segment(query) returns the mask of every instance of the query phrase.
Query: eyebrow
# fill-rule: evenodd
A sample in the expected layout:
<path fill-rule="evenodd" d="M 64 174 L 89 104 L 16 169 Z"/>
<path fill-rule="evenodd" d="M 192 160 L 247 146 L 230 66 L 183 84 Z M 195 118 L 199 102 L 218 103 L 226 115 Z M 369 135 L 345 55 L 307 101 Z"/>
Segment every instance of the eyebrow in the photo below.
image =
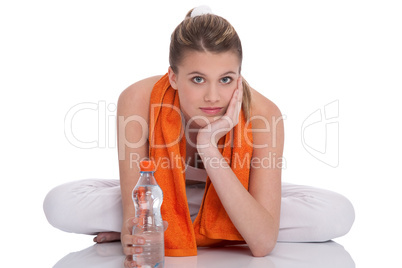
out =
<path fill-rule="evenodd" d="M 187 74 L 188 76 L 193 75 L 198 75 L 205 76 L 207 75 L 198 71 L 195 71 Z M 222 74 L 219 76 L 224 76 L 230 74 L 236 75 L 237 73 L 233 71 L 229 71 L 227 72 Z"/>

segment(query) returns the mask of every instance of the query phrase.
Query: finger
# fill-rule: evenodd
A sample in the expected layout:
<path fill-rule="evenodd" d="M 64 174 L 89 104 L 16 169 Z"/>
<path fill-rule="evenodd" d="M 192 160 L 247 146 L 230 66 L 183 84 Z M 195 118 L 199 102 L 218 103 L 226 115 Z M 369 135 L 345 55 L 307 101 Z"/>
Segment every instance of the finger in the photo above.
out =
<path fill-rule="evenodd" d="M 165 232 L 168 227 L 168 222 L 167 221 L 163 221 L 164 229 Z"/>
<path fill-rule="evenodd" d="M 123 236 L 123 245 L 128 246 L 137 245 L 141 245 L 145 244 L 145 239 L 143 237 L 135 235 L 131 235 L 127 234 Z"/>
<path fill-rule="evenodd" d="M 137 225 L 138 221 L 138 219 L 134 217 L 130 218 L 126 221 L 125 225 L 128 232 L 129 230 L 130 235 L 132 232 L 132 230 L 135 225 Z"/>
<path fill-rule="evenodd" d="M 132 256 L 126 256 L 124 263 L 124 267 L 127 268 L 136 267 L 136 263 L 137 262 L 133 261 Z"/>
<path fill-rule="evenodd" d="M 239 93 L 237 97 L 237 102 L 241 103 L 243 98 L 243 88 L 242 77 L 240 76 L 237 81 L 237 90 L 239 90 Z"/>
<path fill-rule="evenodd" d="M 237 103 L 236 110 L 234 116 L 234 123 L 237 124 L 239 120 L 242 105 L 243 97 L 243 89 L 242 76 L 240 76 L 238 80 L 238 87 L 239 93 L 237 97 Z"/>
<path fill-rule="evenodd" d="M 127 256 L 135 254 L 139 254 L 143 252 L 143 248 L 141 247 L 132 247 L 128 246 L 123 248 L 123 253 Z"/>
<path fill-rule="evenodd" d="M 243 99 L 243 78 L 241 75 L 237 81 L 237 89 L 238 89 L 240 94 L 239 95 L 237 101 L 241 102 Z"/>
<path fill-rule="evenodd" d="M 239 89 L 236 89 L 232 97 L 228 106 L 228 108 L 225 115 L 232 119 L 233 117 L 234 116 L 238 101 Z"/>

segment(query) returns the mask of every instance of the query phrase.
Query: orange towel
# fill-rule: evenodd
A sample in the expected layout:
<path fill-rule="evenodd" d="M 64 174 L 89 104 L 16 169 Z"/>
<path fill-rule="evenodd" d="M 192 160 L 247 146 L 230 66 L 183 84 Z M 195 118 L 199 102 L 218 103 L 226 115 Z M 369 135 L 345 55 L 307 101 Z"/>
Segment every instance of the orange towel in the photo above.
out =
<path fill-rule="evenodd" d="M 197 255 L 197 246 L 210 246 L 224 243 L 245 242 L 240 234 L 232 223 L 223 206 L 209 178 L 207 178 L 204 196 L 198 216 L 193 224 L 190 217 L 185 188 L 185 170 L 186 143 L 178 93 L 170 85 L 167 73 L 155 85 L 151 94 L 149 134 L 149 156 L 156 164 L 155 178 L 163 191 L 164 198 L 161 210 L 163 219 L 170 223 L 165 233 L 165 256 L 190 256 Z M 248 189 L 250 165 L 252 154 L 252 141 L 251 124 L 246 125 L 243 111 L 236 127 L 219 141 L 221 153 L 245 188 Z"/>

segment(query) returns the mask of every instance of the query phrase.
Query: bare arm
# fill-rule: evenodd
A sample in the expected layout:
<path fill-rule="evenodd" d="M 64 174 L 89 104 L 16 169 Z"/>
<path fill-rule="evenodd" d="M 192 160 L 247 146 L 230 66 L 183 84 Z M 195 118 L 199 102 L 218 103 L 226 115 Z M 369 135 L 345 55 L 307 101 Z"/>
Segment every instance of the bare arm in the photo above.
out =
<path fill-rule="evenodd" d="M 264 111 L 254 110 L 253 114 L 257 115 L 253 121 L 253 129 L 261 130 L 253 134 L 254 146 L 249 185 L 249 192 L 244 188 L 239 181 L 216 147 L 216 141 L 212 142 L 211 146 L 199 148 L 198 150 L 208 174 L 226 211 L 237 229 L 245 240 L 254 256 L 264 256 L 270 253 L 275 246 L 279 229 L 279 225 L 281 194 L 281 163 L 278 163 L 281 160 L 283 148 L 283 123 L 279 109 L 275 105 L 259 95 L 256 101 L 258 107 L 263 107 Z M 199 132 L 197 143 L 204 144 L 209 141 L 211 141 L 210 137 L 203 132 Z M 266 166 L 268 162 L 266 160 L 270 157 L 276 157 L 278 164 L 272 166 Z M 238 110 L 233 111 L 229 106 L 227 111 L 227 115 L 236 121 L 235 114 Z M 224 163 L 218 168 L 208 161 L 210 159 L 218 159 L 220 160 L 213 163 Z"/>
<path fill-rule="evenodd" d="M 118 151 L 120 179 L 123 213 L 123 225 L 121 231 L 121 241 L 124 253 L 127 255 L 125 262 L 125 267 L 130 267 L 134 265 L 132 261 L 132 255 L 138 247 L 133 247 L 132 244 L 139 244 L 140 237 L 133 236 L 131 230 L 135 223 L 134 219 L 135 211 L 132 199 L 132 191 L 136 184 L 139 178 L 139 162 L 148 157 L 148 141 L 149 103 L 150 93 L 153 86 L 160 77 L 152 77 L 147 79 L 137 82 L 122 92 L 118 100 L 117 115 Z"/>
<path fill-rule="evenodd" d="M 148 142 L 147 144 L 148 132 L 147 126 L 148 118 L 148 107 L 142 99 L 141 89 L 141 83 L 139 82 L 131 86 L 122 93 L 119 98 L 117 110 L 118 151 L 119 163 L 120 181 L 122 197 L 123 213 L 123 222 L 135 215 L 131 194 L 132 191 L 139 178 L 139 169 L 138 165 L 140 160 L 148 156 Z"/>

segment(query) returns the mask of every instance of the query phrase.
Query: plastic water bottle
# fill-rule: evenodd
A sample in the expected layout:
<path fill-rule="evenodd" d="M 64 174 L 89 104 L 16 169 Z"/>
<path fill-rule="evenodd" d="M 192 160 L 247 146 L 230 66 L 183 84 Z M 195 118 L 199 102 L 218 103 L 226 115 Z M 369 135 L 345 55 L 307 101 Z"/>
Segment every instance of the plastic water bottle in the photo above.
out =
<path fill-rule="evenodd" d="M 155 167 L 152 161 L 140 161 L 140 169 L 141 175 L 133 191 L 133 195 L 132 195 L 135 208 L 135 215 L 138 220 L 138 224 L 133 227 L 132 235 L 137 235 L 144 238 L 145 244 L 139 246 L 143 249 L 142 253 L 136 254 L 133 255 L 133 261 L 136 261 L 137 267 L 146 268 L 164 267 L 164 228 L 161 213 L 161 205 L 163 201 L 163 193 L 154 176 Z"/>

